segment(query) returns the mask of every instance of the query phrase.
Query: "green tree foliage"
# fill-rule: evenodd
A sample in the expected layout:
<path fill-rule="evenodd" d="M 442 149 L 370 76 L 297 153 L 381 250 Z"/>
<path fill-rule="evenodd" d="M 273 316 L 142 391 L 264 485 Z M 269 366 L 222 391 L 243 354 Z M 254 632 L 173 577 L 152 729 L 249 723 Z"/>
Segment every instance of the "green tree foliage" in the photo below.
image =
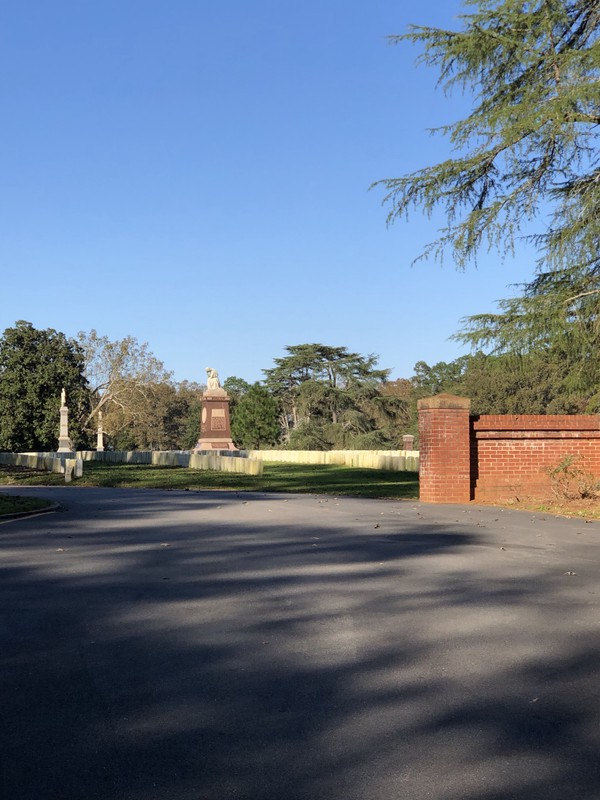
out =
<path fill-rule="evenodd" d="M 180 418 L 179 428 L 178 449 L 188 450 L 193 448 L 200 438 L 201 422 L 201 399 L 202 387 L 198 384 L 193 382 L 183 381 L 177 385 L 178 394 L 182 395 L 185 400 L 186 409 L 185 414 Z"/>
<path fill-rule="evenodd" d="M 393 410 L 393 418 L 391 422 L 382 422 L 379 427 L 383 430 L 389 441 L 393 443 L 394 448 L 402 448 L 404 443 L 401 437 L 405 434 L 411 434 L 418 440 L 417 394 L 412 381 L 404 378 L 386 382 L 381 386 L 381 393 L 387 400 L 386 405 L 389 409 L 390 403 Z"/>
<path fill-rule="evenodd" d="M 509 354 L 489 355 L 479 352 L 470 356 L 464 356 L 453 362 L 440 362 L 431 366 L 422 361 L 417 363 L 412 381 L 416 398 L 444 392 L 469 397 L 472 402 L 471 409 L 473 414 L 517 414 L 578 413 L 596 410 L 599 400 L 592 395 L 574 392 L 565 387 L 565 376 L 569 368 L 567 362 L 551 351 L 541 353 L 535 352 L 522 356 Z"/>
<path fill-rule="evenodd" d="M 236 407 L 239 401 L 246 392 L 251 388 L 251 384 L 244 379 L 234 376 L 230 376 L 224 380 L 222 385 L 230 399 L 230 412 L 232 419 L 235 412 Z"/>
<path fill-rule="evenodd" d="M 279 439 L 280 431 L 277 402 L 270 392 L 264 387 L 257 383 L 249 386 L 239 398 L 231 415 L 231 427 L 232 437 L 237 446 L 246 449 L 255 449 L 275 445 Z"/>
<path fill-rule="evenodd" d="M 78 446 L 87 445 L 80 424 L 90 408 L 90 394 L 84 374 L 84 360 L 81 348 L 63 334 L 52 329 L 38 330 L 29 322 L 17 321 L 14 327 L 5 330 L 0 341 L 0 449 L 16 452 L 23 451 L 53 451 L 57 448 L 60 423 L 60 406 L 61 390 L 65 388 L 69 410 L 69 434 Z"/>
<path fill-rule="evenodd" d="M 230 376 L 224 380 L 223 387 L 231 399 L 232 398 L 238 398 L 245 394 L 252 386 L 252 385 L 244 379 L 234 376 Z"/>
<path fill-rule="evenodd" d="M 303 344 L 286 347 L 287 356 L 275 360 L 275 367 L 265 371 L 267 387 L 279 401 L 283 438 L 293 447 L 300 449 L 323 449 L 353 447 L 380 426 L 382 418 L 392 419 L 393 399 L 382 395 L 381 388 L 390 370 L 377 368 L 378 357 L 374 355 L 364 356 L 349 351 L 344 347 L 334 347 L 321 344 Z M 389 439 L 382 433 L 378 438 L 390 445 Z"/>
<path fill-rule="evenodd" d="M 324 451 L 332 449 L 331 432 L 327 430 L 327 426 L 320 423 L 309 420 L 300 424 L 289 432 L 288 448 L 292 450 L 307 450 Z"/>
<path fill-rule="evenodd" d="M 200 438 L 201 424 L 201 414 L 202 408 L 200 399 L 197 397 L 191 399 L 188 404 L 188 409 L 185 418 L 180 440 L 177 449 L 189 450 L 193 448 Z"/>
<path fill-rule="evenodd" d="M 459 337 L 477 347 L 493 346 L 496 350 L 525 353 L 536 347 L 559 344 L 580 382 L 597 378 L 597 370 L 580 370 L 581 363 L 597 352 L 600 341 L 600 247 L 600 163 L 597 155 L 600 124 L 600 4 L 594 0 L 469 0 L 470 13 L 464 14 L 460 31 L 414 26 L 404 35 L 392 37 L 393 42 L 411 41 L 422 48 L 421 62 L 434 67 L 446 92 L 456 87 L 473 96 L 473 106 L 467 118 L 437 129 L 451 140 L 454 156 L 404 177 L 383 180 L 391 222 L 415 208 L 431 215 L 435 209 L 443 209 L 448 224 L 422 254 L 440 257 L 449 249 L 457 266 L 464 267 L 484 247 L 512 253 L 517 238 L 534 223 L 540 227 L 530 238 L 540 253 L 536 278 L 524 286 L 521 296 L 502 301 L 499 314 L 485 314 L 468 318 Z"/>
<path fill-rule="evenodd" d="M 432 396 L 444 392 L 452 393 L 455 388 L 459 385 L 469 362 L 469 356 L 463 356 L 452 362 L 439 362 L 431 366 L 422 360 L 415 364 L 412 383 L 417 392 L 418 397 Z"/>
<path fill-rule="evenodd" d="M 590 410 L 591 396 L 574 392 L 565 387 L 565 378 L 569 364 L 563 359 L 554 357 L 551 352 L 542 353 L 534 352 L 523 356 L 508 354 L 492 356 L 479 353 L 469 358 L 457 387 L 459 393 L 470 398 L 472 402 L 472 413 L 503 414 L 535 414 L 582 413 Z"/>

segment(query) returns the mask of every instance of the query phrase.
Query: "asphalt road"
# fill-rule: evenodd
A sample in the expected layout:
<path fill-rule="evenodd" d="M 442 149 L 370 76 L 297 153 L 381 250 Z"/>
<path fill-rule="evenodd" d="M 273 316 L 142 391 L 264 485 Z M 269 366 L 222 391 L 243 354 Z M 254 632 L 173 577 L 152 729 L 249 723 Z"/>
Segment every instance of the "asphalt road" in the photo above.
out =
<path fill-rule="evenodd" d="M 429 506 L 416 503 L 300 496 L 87 489 L 81 488 L 26 489 L 2 487 L 2 491 L 49 496 L 64 504 L 63 512 L 0 523 L 0 654 L 2 689 L 0 737 L 0 796 L 4 800 L 480 800 L 596 800 L 600 799 L 600 524 L 475 506 Z"/>

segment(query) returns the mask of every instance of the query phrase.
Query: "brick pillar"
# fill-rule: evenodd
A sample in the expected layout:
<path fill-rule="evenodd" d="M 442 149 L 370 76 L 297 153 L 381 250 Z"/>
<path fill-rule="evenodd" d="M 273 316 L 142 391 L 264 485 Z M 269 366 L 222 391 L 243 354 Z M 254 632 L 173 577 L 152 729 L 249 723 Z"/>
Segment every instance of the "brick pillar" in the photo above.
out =
<path fill-rule="evenodd" d="M 470 399 L 446 394 L 441 394 L 436 396 L 418 400 L 420 449 L 420 500 L 424 502 L 437 503 L 468 503 L 471 497 L 470 470 Z"/>
<path fill-rule="evenodd" d="M 409 434 L 402 435 L 403 445 L 402 449 L 412 451 L 414 448 L 414 436 Z"/>

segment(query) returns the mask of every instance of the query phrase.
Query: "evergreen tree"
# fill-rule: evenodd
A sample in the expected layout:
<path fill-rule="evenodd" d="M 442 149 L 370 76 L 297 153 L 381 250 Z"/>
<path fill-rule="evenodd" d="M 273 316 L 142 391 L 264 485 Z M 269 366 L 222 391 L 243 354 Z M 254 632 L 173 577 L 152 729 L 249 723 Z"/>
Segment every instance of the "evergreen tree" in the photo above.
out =
<path fill-rule="evenodd" d="M 235 409 L 242 396 L 251 388 L 251 384 L 244 379 L 234 376 L 230 376 L 224 380 L 222 386 L 227 393 L 230 399 L 230 413 L 232 417 L 235 412 Z"/>
<path fill-rule="evenodd" d="M 231 427 L 232 437 L 236 444 L 245 449 L 259 449 L 260 447 L 271 446 L 277 443 L 280 433 L 277 402 L 266 388 L 257 384 L 253 384 L 245 391 L 238 400 L 232 414 Z"/>
<path fill-rule="evenodd" d="M 539 228 L 531 238 L 539 253 L 536 278 L 524 286 L 522 296 L 502 301 L 499 314 L 485 314 L 468 318 L 459 337 L 475 346 L 489 345 L 500 350 L 524 352 L 548 344 L 559 345 L 574 366 L 574 379 L 590 381 L 590 370 L 580 370 L 581 363 L 596 354 L 600 339 L 600 163 L 598 155 L 600 112 L 600 4 L 595 0 L 467 0 L 466 5 L 474 10 L 462 16 L 462 28 L 454 31 L 414 26 L 404 35 L 392 37 L 393 42 L 413 41 L 423 48 L 420 61 L 437 69 L 444 90 L 459 88 L 473 95 L 473 107 L 468 117 L 437 130 L 448 136 L 456 156 L 403 177 L 384 180 L 390 222 L 416 207 L 428 214 L 441 207 L 448 220 L 438 239 L 427 246 L 423 255 L 442 256 L 448 249 L 460 269 L 475 258 L 482 247 L 497 248 L 502 254 L 513 251 L 516 239 L 534 220 Z"/>
<path fill-rule="evenodd" d="M 439 362 L 431 366 L 422 360 L 415 364 L 412 384 L 416 390 L 418 397 L 425 397 L 435 395 L 443 392 L 452 393 L 456 391 L 467 368 L 469 361 L 469 356 L 463 356 L 451 362 Z"/>
<path fill-rule="evenodd" d="M 533 352 L 522 356 L 513 354 L 487 355 L 481 352 L 461 357 L 450 363 L 440 362 L 431 366 L 422 361 L 415 364 L 415 374 L 411 380 L 416 396 L 421 397 L 444 392 L 466 396 L 471 399 L 471 409 L 474 414 L 516 414 L 579 413 L 597 410 L 599 400 L 590 393 L 584 394 L 569 390 L 565 385 L 565 377 L 568 371 L 567 361 L 553 350 L 542 352 Z"/>
<path fill-rule="evenodd" d="M 275 360 L 276 367 L 265 371 L 266 384 L 280 403 L 282 424 L 285 439 L 289 438 L 291 431 L 310 422 L 317 425 L 331 424 L 343 426 L 350 412 L 362 411 L 368 415 L 366 407 L 373 398 L 379 395 L 382 383 L 388 377 L 390 370 L 378 368 L 376 355 L 363 356 L 349 351 L 344 347 L 334 347 L 316 343 L 287 346 L 288 355 Z M 332 439 L 321 435 L 317 438 Z"/>
<path fill-rule="evenodd" d="M 538 414 L 581 413 L 591 410 L 592 398 L 571 391 L 565 387 L 565 377 L 568 367 L 565 359 L 558 358 L 551 351 L 544 353 L 532 353 L 522 356 L 507 354 L 492 356 L 479 353 L 469 357 L 457 388 L 459 393 L 470 398 L 472 414 Z"/>

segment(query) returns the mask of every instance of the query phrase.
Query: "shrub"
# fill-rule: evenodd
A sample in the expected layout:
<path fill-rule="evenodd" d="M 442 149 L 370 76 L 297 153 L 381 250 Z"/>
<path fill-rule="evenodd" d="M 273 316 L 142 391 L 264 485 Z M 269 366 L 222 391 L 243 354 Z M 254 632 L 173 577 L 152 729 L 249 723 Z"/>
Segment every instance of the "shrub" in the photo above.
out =
<path fill-rule="evenodd" d="M 575 500 L 597 498 L 600 487 L 600 482 L 590 473 L 578 467 L 575 463 L 581 459 L 577 456 L 569 455 L 564 458 L 554 467 L 545 470 L 550 479 L 552 491 L 559 500 Z"/>

